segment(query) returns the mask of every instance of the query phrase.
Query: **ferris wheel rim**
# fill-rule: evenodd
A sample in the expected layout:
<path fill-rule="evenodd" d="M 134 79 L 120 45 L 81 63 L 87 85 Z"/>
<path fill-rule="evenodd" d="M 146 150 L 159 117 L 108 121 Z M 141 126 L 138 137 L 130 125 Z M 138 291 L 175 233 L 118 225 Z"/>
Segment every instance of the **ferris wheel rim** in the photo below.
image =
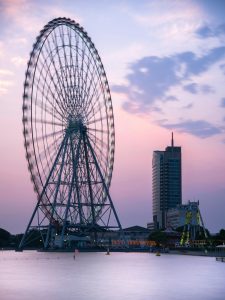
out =
<path fill-rule="evenodd" d="M 35 71 L 33 74 L 32 70 L 35 59 L 36 59 L 35 69 L 37 68 L 38 58 L 41 53 L 42 48 L 45 42 L 57 26 L 61 26 L 65 25 L 72 28 L 73 30 L 78 32 L 87 43 L 92 46 L 96 66 L 101 67 L 101 74 L 99 70 L 98 77 L 104 82 L 104 86 L 107 93 L 108 108 L 107 109 L 108 114 L 107 118 L 111 120 L 110 121 L 108 137 L 108 149 L 109 155 L 108 162 L 108 174 L 106 174 L 107 185 L 109 186 L 111 182 L 112 173 L 113 169 L 114 158 L 115 144 L 115 134 L 113 114 L 112 102 L 109 88 L 108 83 L 102 62 L 96 49 L 90 38 L 80 25 L 70 19 L 64 18 L 58 18 L 49 22 L 40 33 L 33 47 L 28 64 L 24 86 L 23 103 L 23 126 L 24 140 L 26 152 L 26 157 L 28 162 L 28 166 L 35 189 L 38 194 L 40 194 L 40 184 L 37 178 L 37 173 L 35 173 L 33 164 L 36 163 L 36 165 L 41 183 L 42 187 L 44 184 L 43 180 L 41 177 L 41 172 L 39 169 L 40 167 L 37 162 L 38 159 L 35 150 L 34 134 L 34 130 L 33 126 L 34 124 L 32 118 L 29 123 L 27 116 L 27 112 L 32 110 L 33 106 L 33 98 L 29 98 L 32 93 L 30 91 L 30 83 L 29 78 L 33 75 L 33 82 L 35 77 Z M 32 158 L 32 150 L 34 151 L 35 161 L 33 156 Z M 93 134 L 92 138 L 97 140 Z M 29 99 L 32 101 L 29 104 Z M 42 46 L 40 49 L 40 44 Z M 31 140 L 33 145 L 31 145 Z M 33 84 L 32 87 L 33 90 Z"/>

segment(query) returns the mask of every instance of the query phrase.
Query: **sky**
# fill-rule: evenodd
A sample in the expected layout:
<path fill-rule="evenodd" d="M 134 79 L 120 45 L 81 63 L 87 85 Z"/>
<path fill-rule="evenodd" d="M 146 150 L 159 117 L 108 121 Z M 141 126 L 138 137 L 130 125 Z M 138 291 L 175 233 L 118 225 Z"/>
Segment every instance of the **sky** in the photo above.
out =
<path fill-rule="evenodd" d="M 35 205 L 36 198 L 27 168 L 22 131 L 22 97 L 26 66 L 34 42 L 41 29 L 51 20 L 57 17 L 69 17 L 82 25 L 94 43 L 100 55 L 105 68 L 111 91 L 114 111 L 116 138 L 116 148 L 113 177 L 110 192 L 123 227 L 135 225 L 145 226 L 152 221 L 152 154 L 154 150 L 163 150 L 170 143 L 172 130 L 174 134 L 175 144 L 182 147 L 182 174 L 183 202 L 199 200 L 202 214 L 206 227 L 213 233 L 225 227 L 225 62 L 225 0 L 206 0 L 184 1 L 166 0 L 133 1 L 105 0 L 93 1 L 39 0 L 0 0 L 0 182 L 0 226 L 15 234 L 24 231 Z"/>

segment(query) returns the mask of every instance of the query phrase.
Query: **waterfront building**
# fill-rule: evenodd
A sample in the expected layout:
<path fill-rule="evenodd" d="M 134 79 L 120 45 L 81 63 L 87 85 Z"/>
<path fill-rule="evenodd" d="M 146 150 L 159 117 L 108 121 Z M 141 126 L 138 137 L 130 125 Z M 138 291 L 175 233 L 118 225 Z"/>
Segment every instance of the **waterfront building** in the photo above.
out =
<path fill-rule="evenodd" d="M 161 229 L 166 227 L 166 213 L 169 209 L 174 208 L 182 203 L 182 183 L 181 160 L 181 146 L 174 146 L 173 132 L 172 135 L 171 146 L 167 146 L 164 151 L 153 151 L 152 168 L 152 180 L 153 202 L 153 220 L 155 229 Z"/>
<path fill-rule="evenodd" d="M 199 205 L 199 201 L 195 202 L 188 201 L 188 203 L 187 204 L 179 205 L 178 204 L 176 208 L 173 208 L 169 209 L 166 213 L 166 224 L 168 228 L 176 229 L 180 227 L 183 227 L 183 232 L 181 240 L 181 245 L 187 243 L 189 243 L 189 240 L 194 240 L 196 239 L 196 235 L 201 233 L 203 230 L 202 234 L 204 234 L 205 238 L 207 238 L 207 234 L 202 217 L 200 212 Z"/>
<path fill-rule="evenodd" d="M 199 217 L 200 219 L 199 212 L 199 201 L 195 202 L 188 201 L 188 203 L 186 204 L 177 205 L 177 207 L 169 209 L 166 214 L 166 226 L 169 228 L 177 229 L 179 227 L 183 226 L 189 222 L 192 226 L 196 226 L 200 224 Z"/>
<path fill-rule="evenodd" d="M 154 231 L 155 230 L 155 226 L 154 222 L 151 222 L 147 223 L 147 229 L 151 231 Z"/>
<path fill-rule="evenodd" d="M 126 228 L 123 229 L 124 234 L 127 240 L 147 240 L 149 236 L 150 232 L 147 228 L 140 226 L 136 225 L 134 226 L 133 226 Z"/>

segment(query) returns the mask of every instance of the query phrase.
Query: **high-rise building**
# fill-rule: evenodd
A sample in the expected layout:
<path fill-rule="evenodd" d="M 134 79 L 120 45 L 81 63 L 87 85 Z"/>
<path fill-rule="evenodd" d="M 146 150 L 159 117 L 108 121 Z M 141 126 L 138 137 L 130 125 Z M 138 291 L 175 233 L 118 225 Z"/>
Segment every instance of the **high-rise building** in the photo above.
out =
<path fill-rule="evenodd" d="M 160 229 L 166 227 L 166 213 L 168 209 L 173 208 L 182 203 L 182 183 L 181 160 L 181 147 L 174 146 L 173 132 L 172 135 L 171 146 L 166 147 L 165 151 L 153 151 L 152 170 L 152 180 L 153 202 L 153 220 L 155 229 Z"/>

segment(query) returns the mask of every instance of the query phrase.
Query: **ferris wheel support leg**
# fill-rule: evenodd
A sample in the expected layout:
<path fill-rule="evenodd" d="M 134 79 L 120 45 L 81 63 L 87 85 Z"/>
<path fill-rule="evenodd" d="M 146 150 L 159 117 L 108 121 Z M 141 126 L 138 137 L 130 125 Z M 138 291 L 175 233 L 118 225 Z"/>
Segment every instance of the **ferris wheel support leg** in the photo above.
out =
<path fill-rule="evenodd" d="M 43 196 L 47 187 L 52 174 L 55 166 L 57 162 L 63 147 L 66 136 L 65 136 L 61 146 L 58 152 L 52 168 L 47 179 L 43 189 L 40 195 L 37 203 L 34 210 L 32 215 L 28 224 L 25 232 L 19 245 L 18 249 L 22 249 L 24 245 L 25 240 L 27 236 L 27 234 L 33 221 L 35 215 L 39 207 Z"/>
<path fill-rule="evenodd" d="M 45 250 L 47 248 L 49 244 L 49 240 L 52 227 L 53 213 L 54 215 L 55 210 L 56 202 L 60 185 L 62 173 L 64 165 L 65 158 L 67 147 L 68 137 L 66 133 L 66 137 L 63 142 L 64 149 L 62 158 L 62 162 L 60 167 L 60 171 L 59 174 L 56 188 L 53 202 L 52 207 L 51 215 L 50 217 L 48 229 L 46 239 L 44 245 Z M 53 170 L 55 166 L 54 164 L 53 168 Z"/>
<path fill-rule="evenodd" d="M 86 137 L 85 139 L 86 134 L 84 132 L 83 135 L 83 140 L 84 146 L 85 158 L 87 174 L 88 184 L 90 196 L 91 204 L 92 222 L 93 227 L 97 226 L 96 225 L 96 219 L 94 205 L 94 201 L 92 188 L 91 183 L 91 179 L 89 165 L 88 153 L 86 141 Z M 95 242 L 97 238 L 96 231 L 94 232 L 95 240 Z"/>
<path fill-rule="evenodd" d="M 107 195 L 112 209 L 115 217 L 121 234 L 124 241 L 126 247 L 128 247 L 128 246 L 123 230 L 117 214 L 110 195 L 107 187 L 103 176 L 101 170 L 99 166 L 93 149 L 89 140 L 88 136 L 86 134 L 86 137 L 87 143 L 89 147 L 93 158 L 99 174 L 101 178 L 103 185 Z"/>
<path fill-rule="evenodd" d="M 79 147 L 79 151 L 77 150 L 76 156 L 74 152 L 74 148 L 71 142 L 72 159 L 73 163 L 73 169 L 76 170 L 75 175 L 75 187 L 78 203 L 78 207 L 80 222 L 80 224 L 83 224 L 83 219 L 84 219 L 82 207 L 80 198 L 79 187 L 78 188 L 77 167 L 79 165 L 75 162 L 78 162 L 79 158 L 80 144 Z M 79 142 L 81 145 L 81 139 L 82 141 L 81 135 L 80 138 Z"/>
<path fill-rule="evenodd" d="M 63 247 L 63 243 L 65 232 L 66 225 L 68 214 L 69 208 L 71 203 L 71 199 L 72 191 L 74 186 L 74 182 L 76 177 L 77 168 L 79 156 L 80 147 L 81 141 L 81 136 L 79 139 L 77 148 L 76 153 L 76 157 L 74 157 L 74 151 L 71 136 L 70 138 L 70 143 L 72 155 L 73 165 L 73 172 L 69 194 L 66 209 L 64 218 L 62 231 L 61 234 L 60 243 L 60 247 Z"/>
<path fill-rule="evenodd" d="M 81 202 L 79 189 L 77 179 L 77 173 L 76 175 L 75 182 L 75 186 L 76 194 L 78 202 L 78 207 L 80 222 L 80 224 L 84 224 L 84 215 Z"/>
<path fill-rule="evenodd" d="M 21 241 L 19 245 L 18 249 L 22 249 L 24 245 L 25 240 L 30 227 L 35 215 L 40 204 L 41 198 L 40 198 L 37 203 L 32 215 L 26 229 L 25 233 L 24 233 Z"/>
<path fill-rule="evenodd" d="M 75 175 L 75 188 L 77 197 L 78 207 L 80 222 L 82 224 L 84 223 L 83 219 L 84 219 L 82 207 L 80 197 L 79 188 L 77 182 L 78 182 L 77 171 L 78 164 L 75 162 L 78 162 L 79 158 L 80 149 L 80 145 L 79 146 L 79 152 L 78 149 L 75 156 L 73 145 L 71 140 L 71 148 L 72 156 L 73 166 L 73 170 L 76 170 Z M 80 144 L 81 144 L 82 139 L 80 134 L 79 141 Z"/>

